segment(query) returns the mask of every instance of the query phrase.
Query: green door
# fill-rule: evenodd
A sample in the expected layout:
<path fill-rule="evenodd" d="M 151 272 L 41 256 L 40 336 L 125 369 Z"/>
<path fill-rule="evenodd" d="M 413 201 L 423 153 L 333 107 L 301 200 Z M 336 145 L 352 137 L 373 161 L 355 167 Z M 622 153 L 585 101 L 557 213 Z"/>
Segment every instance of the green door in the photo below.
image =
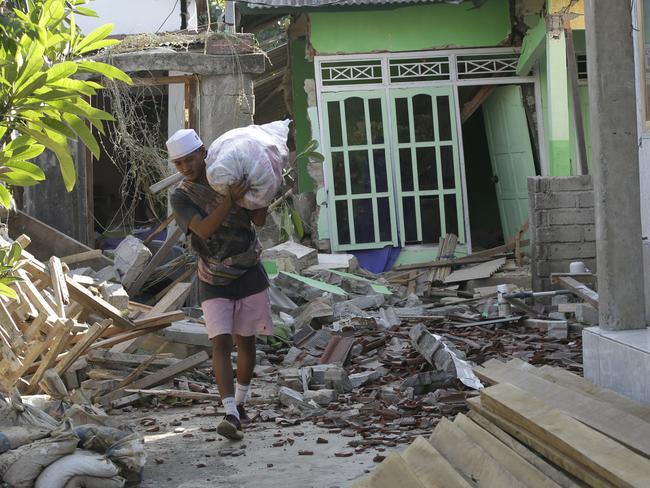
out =
<path fill-rule="evenodd" d="M 483 105 L 483 112 L 490 155 L 504 238 L 507 239 L 513 236 L 529 217 L 527 178 L 536 174 L 527 121 L 523 104 L 521 86 L 510 85 L 496 88 Z"/>
<path fill-rule="evenodd" d="M 462 183 L 458 145 L 455 102 L 451 86 L 390 90 L 390 104 L 392 113 L 393 145 L 393 159 L 395 168 L 396 192 L 400 229 L 401 245 L 436 243 L 447 233 L 457 234 L 460 243 L 466 243 L 462 191 Z"/>
<path fill-rule="evenodd" d="M 332 246 L 334 250 L 346 250 L 380 248 L 389 245 L 397 245 L 397 227 L 395 221 L 395 204 L 390 156 L 389 132 L 386 126 L 387 115 L 384 91 L 355 92 L 327 93 L 323 95 L 326 156 L 326 175 L 328 183 L 328 204 L 330 212 Z"/>

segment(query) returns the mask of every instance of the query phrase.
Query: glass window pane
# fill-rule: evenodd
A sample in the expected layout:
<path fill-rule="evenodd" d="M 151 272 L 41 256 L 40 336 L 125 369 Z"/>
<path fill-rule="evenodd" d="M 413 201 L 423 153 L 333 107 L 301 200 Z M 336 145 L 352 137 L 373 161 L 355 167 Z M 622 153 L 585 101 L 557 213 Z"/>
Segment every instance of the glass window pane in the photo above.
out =
<path fill-rule="evenodd" d="M 416 142 L 424 142 L 435 140 L 434 133 L 432 102 L 432 96 L 424 94 L 419 94 L 413 97 L 413 123 L 415 131 L 415 136 Z"/>
<path fill-rule="evenodd" d="M 369 167 L 368 152 L 364 150 L 362 151 L 351 151 L 348 153 L 349 161 L 351 190 L 353 194 L 366 193 L 371 193 L 371 184 Z"/>
<path fill-rule="evenodd" d="M 372 144 L 384 144 L 383 121 L 383 116 L 382 112 L 381 99 L 369 99 L 369 110 Z"/>
<path fill-rule="evenodd" d="M 437 99 L 438 119 L 439 127 L 439 136 L 441 141 L 448 141 L 452 140 L 452 134 L 451 121 L 449 97 L 447 96 L 439 96 Z"/>
<path fill-rule="evenodd" d="M 368 243 L 375 242 L 374 229 L 374 217 L 372 205 L 372 199 L 352 200 L 354 220 L 354 227 L 356 243 Z"/>
<path fill-rule="evenodd" d="M 399 143 L 405 143 L 410 142 L 410 132 L 409 115 L 407 98 L 395 98 L 396 117 L 396 121 L 398 140 Z"/>
<path fill-rule="evenodd" d="M 413 175 L 411 155 L 411 148 L 399 149 L 400 166 L 401 186 L 402 191 L 413 191 L 414 189 Z"/>
<path fill-rule="evenodd" d="M 443 189 L 455 189 L 456 185 L 454 168 L 453 153 L 453 146 L 441 146 L 440 150 L 441 152 L 441 157 L 443 185 Z"/>
<path fill-rule="evenodd" d="M 419 186 L 419 190 L 434 190 L 438 189 L 438 183 L 436 161 L 436 148 L 434 147 L 416 148 L 417 166 Z"/>
<path fill-rule="evenodd" d="M 380 236 L 380 241 L 392 241 L 392 216 L 390 212 L 389 199 L 387 198 L 378 198 L 377 201 Z"/>
<path fill-rule="evenodd" d="M 412 243 L 418 243 L 417 234 L 417 226 L 415 204 L 415 197 L 403 197 L 403 211 L 405 234 L 405 240 L 407 244 Z"/>
<path fill-rule="evenodd" d="M 332 101 L 327 103 L 328 111 L 329 131 L 330 139 L 330 143 L 332 147 L 342 147 L 342 131 L 340 113 L 340 106 L 338 101 Z"/>
<path fill-rule="evenodd" d="M 357 145 L 363 145 L 367 143 L 366 132 L 366 126 L 364 100 L 358 97 L 348 98 L 344 103 L 345 107 L 345 116 L 347 132 L 347 142 L 348 146 Z"/>
<path fill-rule="evenodd" d="M 376 192 L 388 192 L 388 182 L 386 169 L 386 165 L 385 150 L 381 149 L 373 151 L 375 178 Z"/>
<path fill-rule="evenodd" d="M 332 152 L 332 159 L 333 169 L 334 187 L 335 195 L 343 195 L 348 193 L 347 189 L 345 172 L 344 155 L 342 152 Z"/>
<path fill-rule="evenodd" d="M 428 196 L 420 198 L 422 227 L 422 243 L 438 243 L 441 236 L 441 227 L 439 201 L 439 196 Z"/>
<path fill-rule="evenodd" d="M 456 194 L 452 195 L 445 195 L 444 199 L 445 207 L 445 212 L 446 232 L 454 234 L 458 236 L 458 211 L 456 203 Z"/>
<path fill-rule="evenodd" d="M 348 204 L 347 200 L 341 200 L 336 202 L 335 206 L 336 220 L 339 244 L 350 244 L 350 233 L 349 229 L 348 208 Z"/>

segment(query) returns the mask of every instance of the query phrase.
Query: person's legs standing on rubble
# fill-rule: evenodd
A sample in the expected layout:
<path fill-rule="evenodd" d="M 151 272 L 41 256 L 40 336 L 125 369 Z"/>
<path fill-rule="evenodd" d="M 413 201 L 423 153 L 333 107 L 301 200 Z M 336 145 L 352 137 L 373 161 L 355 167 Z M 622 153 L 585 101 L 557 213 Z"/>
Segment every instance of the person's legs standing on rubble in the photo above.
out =
<path fill-rule="evenodd" d="M 247 419 L 244 407 L 256 361 L 255 336 L 272 334 L 268 278 L 260 262 L 260 247 L 253 224 L 263 226 L 268 209 L 246 210 L 235 204 L 248 191 L 248 184 L 244 181 L 231 185 L 227 196 L 216 192 L 208 185 L 205 160 L 207 152 L 198 135 L 191 128 L 176 132 L 167 142 L 170 159 L 185 178 L 171 196 L 170 201 L 177 224 L 187 233 L 193 250 L 198 256 L 197 272 L 199 288 L 199 296 L 206 322 L 206 328 L 213 345 L 213 365 L 215 377 L 226 413 L 218 428 L 220 434 L 230 439 L 241 439 L 243 435 L 241 422 Z M 231 358 L 234 342 L 237 346 L 237 386 L 234 385 Z"/>

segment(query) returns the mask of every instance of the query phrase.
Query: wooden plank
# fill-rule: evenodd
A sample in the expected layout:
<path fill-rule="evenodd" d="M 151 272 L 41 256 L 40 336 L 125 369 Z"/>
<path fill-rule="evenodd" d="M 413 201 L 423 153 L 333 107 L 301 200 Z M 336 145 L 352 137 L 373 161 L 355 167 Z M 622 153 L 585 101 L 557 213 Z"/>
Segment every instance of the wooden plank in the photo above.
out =
<path fill-rule="evenodd" d="M 106 319 L 92 325 L 84 335 L 83 339 L 77 342 L 59 362 L 54 368 L 57 374 L 63 375 L 68 368 L 99 338 L 105 329 L 112 325 L 112 319 Z"/>
<path fill-rule="evenodd" d="M 55 340 L 60 330 L 61 325 L 52 327 L 44 338 L 40 338 L 28 344 L 23 357 L 22 365 L 14 374 L 10 379 L 10 383 L 13 385 L 20 378 L 24 375 L 35 362 L 41 354 L 43 354 Z"/>
<path fill-rule="evenodd" d="M 556 409 L 571 417 L 608 436 L 637 453 L 650 458 L 650 424 L 641 421 L 636 417 L 616 408 L 609 404 L 551 382 L 522 370 L 513 368 L 506 363 L 499 366 L 483 367 L 475 368 L 475 373 L 480 379 L 490 383 L 508 383 L 543 400 L 548 407 Z"/>
<path fill-rule="evenodd" d="M 66 284 L 65 275 L 63 271 L 61 262 L 58 257 L 52 256 L 49 261 L 49 270 L 51 283 L 54 294 L 57 315 L 61 318 L 66 319 L 65 310 L 65 306 L 70 303 L 70 298 L 68 288 Z"/>
<path fill-rule="evenodd" d="M 545 365 L 540 368 L 535 368 L 530 372 L 547 380 L 578 392 L 600 401 L 605 402 L 616 408 L 629 414 L 633 415 L 646 422 L 650 423 L 650 407 L 635 401 L 625 396 L 594 384 L 580 376 L 574 374 L 562 369 Z"/>
<path fill-rule="evenodd" d="M 499 486 L 513 488 L 526 488 L 526 484 L 522 483 L 503 467 L 482 448 L 470 440 L 470 438 L 447 419 L 442 417 L 432 434 L 430 440 L 433 446 L 467 479 L 473 480 L 477 487 L 495 487 Z"/>
<path fill-rule="evenodd" d="M 506 418 L 500 416 L 485 408 L 480 398 L 476 397 L 467 400 L 467 403 L 471 410 L 479 414 L 535 452 L 536 452 L 578 479 L 580 483 L 586 483 L 582 486 L 587 486 L 597 488 L 615 488 L 613 485 L 590 470 L 580 463 L 569 457 L 551 445 L 539 439 L 526 430 L 513 423 Z"/>
<path fill-rule="evenodd" d="M 149 191 L 154 194 L 181 182 L 183 179 L 183 175 L 180 173 L 175 173 L 154 184 L 149 187 Z"/>
<path fill-rule="evenodd" d="M 597 309 L 598 309 L 598 293 L 592 290 L 588 287 L 575 279 L 567 276 L 557 277 L 557 282 L 577 296 Z"/>
<path fill-rule="evenodd" d="M 41 312 L 45 314 L 52 319 L 56 318 L 57 315 L 55 311 L 41 294 L 25 271 L 20 268 L 17 272 L 18 277 L 21 278 L 21 287 L 34 306 Z"/>
<path fill-rule="evenodd" d="M 126 341 L 151 333 L 169 326 L 169 323 L 165 323 L 161 325 L 157 325 L 135 330 L 131 330 L 97 342 L 92 345 L 90 349 L 108 348 L 120 343 Z"/>
<path fill-rule="evenodd" d="M 402 271 L 426 268 L 440 266 L 449 266 L 478 263 L 492 260 L 501 255 L 511 252 L 515 249 L 515 242 L 513 241 L 506 244 L 490 249 L 476 252 L 470 255 L 464 257 L 447 260 L 433 261 L 399 266 L 393 269 L 393 271 Z M 523 247 L 527 246 L 531 243 L 528 239 L 519 244 Z"/>
<path fill-rule="evenodd" d="M 573 102 L 573 120 L 577 145 L 578 161 L 577 174 L 582 175 L 588 175 L 589 173 L 585 134 L 579 86 L 579 81 L 577 65 L 577 59 L 571 23 L 567 19 L 564 26 L 565 36 L 566 52 L 567 72 L 569 80 L 569 85 Z"/>
<path fill-rule="evenodd" d="M 201 352 L 187 358 L 173 365 L 169 366 L 142 378 L 136 381 L 132 385 L 132 389 L 147 389 L 159 385 L 168 381 L 174 377 L 184 372 L 194 368 L 200 365 L 209 359 L 208 354 L 204 351 Z M 98 398 L 97 401 L 104 405 L 110 405 L 111 402 L 127 394 L 123 389 L 120 389 Z"/>
<path fill-rule="evenodd" d="M 468 417 L 472 421 L 491 434 L 501 442 L 524 459 L 547 477 L 552 480 L 559 486 L 563 488 L 579 488 L 585 485 L 547 461 L 540 455 L 530 449 L 525 445 L 501 429 L 474 410 L 470 410 Z"/>
<path fill-rule="evenodd" d="M 117 389 L 124 388 L 132 383 L 144 373 L 144 372 L 158 357 L 158 355 L 166 346 L 165 342 L 159 346 L 157 351 L 151 355 L 134 369 L 128 376 L 118 384 Z"/>
<path fill-rule="evenodd" d="M 458 242 L 458 237 L 454 234 L 447 234 L 443 239 L 438 250 L 437 261 L 451 259 L 453 259 L 455 250 Z M 443 284 L 452 271 L 452 266 L 445 266 L 443 267 L 436 267 L 432 269 L 427 279 L 430 286 L 439 286 Z"/>
<path fill-rule="evenodd" d="M 454 425 L 464 432 L 470 439 L 485 451 L 518 480 L 522 483 L 533 487 L 559 488 L 559 485 L 552 480 L 507 446 L 498 439 L 462 414 L 458 414 L 454 421 Z"/>
<path fill-rule="evenodd" d="M 475 266 L 458 270 L 450 274 L 445 280 L 445 284 L 455 283 L 478 279 L 488 278 L 491 276 L 506 264 L 506 258 L 502 257 L 497 259 L 482 263 Z"/>
<path fill-rule="evenodd" d="M 102 258 L 104 253 L 99 249 L 93 249 L 93 250 L 77 253 L 60 258 L 61 262 L 62 262 L 68 265 L 76 264 L 96 259 Z"/>
<path fill-rule="evenodd" d="M 55 362 L 58 356 L 65 348 L 70 338 L 70 333 L 75 323 L 71 320 L 67 320 L 65 321 L 59 321 L 57 328 L 57 333 L 51 343 L 49 344 L 50 348 L 39 365 L 36 371 L 31 377 L 27 391 L 28 394 L 36 394 L 39 388 L 39 384 L 46 370 L 50 369 L 51 365 Z"/>
<path fill-rule="evenodd" d="M 394 488 L 399 486 L 401 488 L 428 488 L 414 474 L 407 463 L 399 454 L 392 452 L 381 462 L 369 476 L 366 485 L 369 488 Z"/>
<path fill-rule="evenodd" d="M 88 351 L 86 358 L 89 363 L 101 365 L 104 367 L 113 369 L 130 368 L 136 367 L 148 358 L 148 355 L 137 355 L 133 354 L 117 353 L 104 349 L 94 349 Z M 180 360 L 172 357 L 159 357 L 152 362 L 150 366 L 161 367 L 165 367 L 176 363 Z"/>
<path fill-rule="evenodd" d="M 192 285 L 191 283 L 178 283 L 150 310 L 146 312 L 137 320 L 138 324 L 145 323 L 147 320 L 155 318 L 161 314 L 171 312 L 183 303 L 190 292 Z M 119 352 L 132 353 L 137 350 L 142 340 L 135 340 L 127 341 L 113 347 L 113 352 Z"/>
<path fill-rule="evenodd" d="M 169 293 L 171 289 L 179 283 L 188 281 L 195 272 L 196 270 L 195 266 L 190 265 L 186 270 L 171 283 L 157 294 L 152 301 L 154 303 L 158 303 L 163 297 Z"/>
<path fill-rule="evenodd" d="M 461 112 L 461 124 L 464 124 L 478 109 L 494 90 L 496 87 L 493 85 L 485 85 L 480 87 L 471 100 L 470 100 L 463 105 Z"/>
<path fill-rule="evenodd" d="M 519 316 L 512 316 L 510 317 L 499 318 L 482 321 L 462 323 L 456 323 L 452 324 L 454 328 L 466 328 L 480 326 L 487 326 L 505 323 L 518 322 L 523 318 Z M 401 318 L 407 318 L 406 316 Z"/>
<path fill-rule="evenodd" d="M 172 389 L 141 389 L 125 388 L 125 392 L 130 393 L 137 393 L 141 395 L 154 396 L 171 396 L 183 399 L 197 400 L 200 401 L 204 400 L 213 401 L 220 401 L 222 397 L 218 394 L 214 394 Z"/>
<path fill-rule="evenodd" d="M 527 392 L 509 384 L 500 384 L 481 391 L 481 401 L 484 407 L 500 416 L 508 418 L 512 423 L 525 429 L 541 441 L 550 445 L 614 485 L 627 488 L 636 487 L 650 487 L 650 460 L 639 455 L 615 441 L 555 409 L 551 408 Z M 580 477 L 578 473 L 572 473 L 575 477 Z"/>
<path fill-rule="evenodd" d="M 22 350 L 24 345 L 24 341 L 22 333 L 3 302 L 0 300 L 0 326 L 10 342 L 12 349 L 17 352 Z"/>
<path fill-rule="evenodd" d="M 152 231 L 150 235 L 143 240 L 143 243 L 145 246 L 152 242 L 158 234 L 168 227 L 174 220 L 175 218 L 174 214 L 172 213 Z"/>
<path fill-rule="evenodd" d="M 147 281 L 154 270 L 158 267 L 171 251 L 171 250 L 183 234 L 182 228 L 181 230 L 178 226 L 173 233 L 169 236 L 165 242 L 160 248 L 156 254 L 152 257 L 136 280 L 129 288 L 127 291 L 130 296 L 134 296 L 138 294 Z"/>
<path fill-rule="evenodd" d="M 471 488 L 471 486 L 435 448 L 427 441 L 419 435 L 415 440 L 404 452 L 402 456 L 411 469 L 415 476 L 424 483 L 426 487 L 435 488 Z"/>
<path fill-rule="evenodd" d="M 70 278 L 66 276 L 65 278 L 71 299 L 79 303 L 85 307 L 113 320 L 114 326 L 126 329 L 130 329 L 134 326 L 129 320 L 122 316 L 120 311 L 112 305 L 101 298 L 94 295 L 87 289 Z M 25 263 L 25 269 L 34 277 L 40 280 L 44 283 L 50 283 L 50 279 L 49 275 L 45 270 L 42 264 L 35 260 L 30 260 Z"/>

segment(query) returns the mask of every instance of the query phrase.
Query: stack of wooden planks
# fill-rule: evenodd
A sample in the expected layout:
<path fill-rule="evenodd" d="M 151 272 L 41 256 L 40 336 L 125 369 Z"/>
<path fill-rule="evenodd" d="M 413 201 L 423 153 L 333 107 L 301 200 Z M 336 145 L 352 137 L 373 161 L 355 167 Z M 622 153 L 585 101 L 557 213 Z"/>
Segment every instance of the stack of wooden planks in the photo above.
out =
<path fill-rule="evenodd" d="M 559 368 L 547 366 L 537 368 L 519 360 L 513 360 L 507 363 L 491 360 L 475 370 L 476 374 L 490 386 L 481 391 L 480 396 L 468 400 L 470 411 L 467 415 L 459 414 L 453 422 L 442 418 L 429 439 L 419 438 L 401 454 L 391 453 L 370 476 L 354 486 L 361 488 L 483 487 L 650 487 L 650 408 L 616 393 L 599 387 L 580 377 Z"/>
<path fill-rule="evenodd" d="M 55 376 L 61 378 L 74 371 L 74 365 L 88 350 L 111 347 L 157 330 L 185 317 L 182 312 L 170 311 L 168 306 L 177 304 L 165 302 L 164 312 L 160 308 L 143 314 L 141 318 L 131 320 L 124 315 L 129 311 L 120 311 L 92 290 L 91 283 L 79 282 L 66 273 L 66 265 L 54 255 L 47 264 L 40 262 L 24 249 L 31 243 L 27 236 L 21 236 L 16 240 L 23 248 L 17 281 L 11 285 L 17 296 L 16 300 L 0 297 L 0 386 L 8 392 L 16 386 L 22 393 L 33 394 L 43 390 L 49 393 L 48 380 Z M 134 314 L 143 313 L 139 310 L 132 310 Z M 76 386 L 72 379 L 69 384 Z"/>

